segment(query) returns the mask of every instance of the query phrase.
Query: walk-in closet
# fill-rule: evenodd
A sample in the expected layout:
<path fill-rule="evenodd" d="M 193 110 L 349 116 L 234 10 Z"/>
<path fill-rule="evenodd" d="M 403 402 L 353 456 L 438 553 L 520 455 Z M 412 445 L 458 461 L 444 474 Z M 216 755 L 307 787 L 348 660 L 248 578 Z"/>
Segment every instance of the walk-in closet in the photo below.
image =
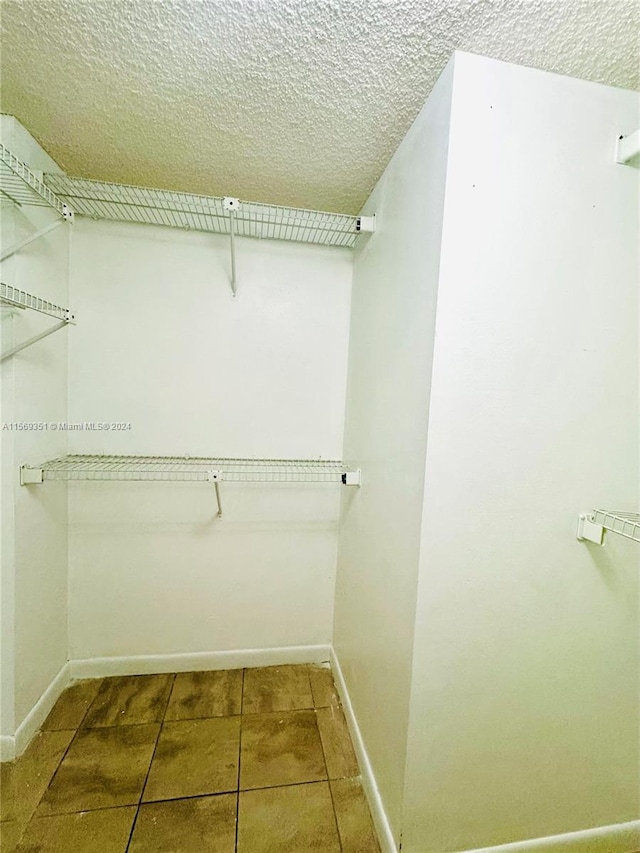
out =
<path fill-rule="evenodd" d="M 322 853 L 638 853 L 640 849 L 640 76 L 640 7 L 631 0 L 567 3 L 296 0 L 3 0 L 0 123 L 1 300 L 0 847 L 3 853 Z"/>

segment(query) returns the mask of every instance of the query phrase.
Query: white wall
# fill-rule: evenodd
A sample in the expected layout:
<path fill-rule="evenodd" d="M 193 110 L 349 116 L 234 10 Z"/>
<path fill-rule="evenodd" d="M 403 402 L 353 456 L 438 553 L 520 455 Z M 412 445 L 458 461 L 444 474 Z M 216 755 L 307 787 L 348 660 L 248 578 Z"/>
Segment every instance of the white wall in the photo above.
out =
<path fill-rule="evenodd" d="M 639 125 L 638 95 L 459 53 L 456 58 L 429 429 L 407 771 L 403 852 L 422 853 L 462 850 L 638 819 L 638 635 L 638 546 L 610 535 L 604 549 L 575 540 L 577 513 L 597 506 L 638 510 L 638 171 L 613 163 L 615 138 Z"/>
<path fill-rule="evenodd" d="M 67 490 L 61 483 L 46 489 L 22 488 L 19 483 L 19 464 L 58 456 L 66 451 L 66 435 L 50 431 L 20 432 L 2 429 L 2 736 L 12 736 L 67 660 Z M 62 330 L 7 360 L 2 364 L 2 423 L 66 421 L 67 411 L 67 336 L 73 330 Z M 68 305 L 68 226 L 62 226 L 2 263 L 2 281 L 64 306 Z M 58 171 L 58 167 L 15 119 L 3 115 L 0 128 L 3 143 L 34 170 Z M 2 204 L 2 245 L 7 247 L 57 217 L 49 209 Z M 58 322 L 29 311 L 8 312 L 3 308 L 2 350 Z"/>
<path fill-rule="evenodd" d="M 72 340 L 70 376 L 70 421 L 131 422 L 130 432 L 70 432 L 70 452 L 299 458 L 341 458 L 346 374 L 352 255 L 346 250 L 241 239 L 237 240 L 238 298 L 232 299 L 229 283 L 229 247 L 228 238 L 145 226 L 82 221 L 77 222 L 73 237 L 72 299 L 82 319 Z M 216 519 L 213 487 L 205 484 L 83 483 L 70 485 L 70 658 L 216 651 L 329 643 L 331 638 L 340 488 L 332 485 L 277 486 L 222 484 L 223 518 Z"/>
<path fill-rule="evenodd" d="M 343 495 L 335 617 L 334 646 L 393 832 L 399 838 L 411 675 L 412 653 L 432 355 L 453 64 L 448 66 L 363 210 L 377 215 L 377 231 L 355 255 L 344 458 L 362 466 L 363 485 L 360 491 Z"/>

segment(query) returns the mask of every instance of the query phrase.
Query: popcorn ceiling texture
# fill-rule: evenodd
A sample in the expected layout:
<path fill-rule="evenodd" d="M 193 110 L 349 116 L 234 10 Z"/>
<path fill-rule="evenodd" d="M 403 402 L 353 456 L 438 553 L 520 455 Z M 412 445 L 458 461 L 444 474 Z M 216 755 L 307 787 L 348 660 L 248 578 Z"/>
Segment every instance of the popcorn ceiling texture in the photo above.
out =
<path fill-rule="evenodd" d="M 357 213 L 456 48 L 512 62 L 626 88 L 638 88 L 640 73 L 638 46 L 640 3 L 633 0 L 223 0 L 5 0 L 0 5 L 2 20 L 2 111 L 16 116 L 68 174 L 215 195 L 236 195 L 250 200 Z"/>

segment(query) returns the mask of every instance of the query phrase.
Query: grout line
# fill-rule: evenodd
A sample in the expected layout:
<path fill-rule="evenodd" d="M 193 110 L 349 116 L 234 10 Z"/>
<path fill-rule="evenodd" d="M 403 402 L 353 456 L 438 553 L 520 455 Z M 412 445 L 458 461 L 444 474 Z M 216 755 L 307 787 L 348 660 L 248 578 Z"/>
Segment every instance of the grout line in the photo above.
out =
<path fill-rule="evenodd" d="M 162 803 L 167 803 L 188 800 L 203 799 L 222 796 L 227 796 L 240 793 L 249 793 L 257 791 L 271 790 L 275 788 L 297 787 L 327 783 L 333 780 L 323 779 L 319 779 L 310 781 L 287 783 L 239 790 L 235 788 L 228 790 L 185 795 L 152 800 L 146 800 L 140 805 L 156 805 Z M 136 803 L 119 806 L 109 806 L 88 810 L 92 811 L 107 810 L 117 808 L 132 808 Z M 360 780 L 361 776 L 339 778 L 352 779 Z M 62 812 L 58 814 L 73 814 L 82 812 Z"/>
<path fill-rule="evenodd" d="M 59 770 L 71 747 L 74 743 L 80 731 L 79 727 L 74 730 L 74 734 L 56 766 L 54 771 L 46 787 L 41 796 L 38 800 L 25 825 L 25 833 L 28 825 L 35 815 L 36 812 L 58 773 Z M 54 731 L 70 731 L 68 728 Z M 41 730 L 40 734 L 45 734 Z"/>
<path fill-rule="evenodd" d="M 335 801 L 331 783 L 331 779 L 328 782 L 329 787 L 329 791 L 332 804 L 332 808 L 339 842 L 341 851 L 344 851 L 344 847 L 337 816 Z"/>
<path fill-rule="evenodd" d="M 314 709 L 314 715 L 324 761 L 329 791 L 336 830 L 341 851 L 344 850 L 337 817 L 329 773 L 328 762 L 327 764 L 326 754 L 321 732 L 318 723 L 317 713 L 318 709 Z"/>
<path fill-rule="evenodd" d="M 136 802 L 132 803 L 128 803 L 115 805 L 100 806 L 89 809 L 79 809 L 76 811 L 67 811 L 53 812 L 49 814 L 40 816 L 34 816 L 33 819 L 46 821 L 52 818 L 69 815 L 80 814 L 86 814 L 101 811 L 111 811 L 115 810 L 136 808 Z M 1 823 L 4 824 L 5 820 Z"/>
<path fill-rule="evenodd" d="M 167 698 L 160 722 L 158 732 L 147 771 L 140 792 L 140 796 L 137 804 L 136 811 L 131 827 L 126 847 L 125 852 L 129 851 L 133 835 L 141 806 L 145 788 L 148 780 L 157 749 L 164 723 L 164 721 L 175 682 L 176 674 L 172 674 L 171 688 L 167 693 Z"/>
<path fill-rule="evenodd" d="M 271 790 L 275 788 L 297 787 L 301 786 L 328 783 L 335 780 L 331 780 L 326 778 L 319 779 L 272 785 L 265 785 L 253 788 L 242 789 L 239 793 L 248 793 L 258 791 Z M 360 775 L 355 777 L 338 777 L 341 778 L 346 778 L 361 779 Z"/>
<path fill-rule="evenodd" d="M 242 668 L 240 714 L 239 750 L 238 757 L 237 795 L 236 798 L 236 813 L 235 840 L 234 851 L 237 853 L 238 849 L 239 824 L 240 790 L 240 782 L 242 746 L 243 713 L 244 709 L 244 692 L 245 668 Z"/>

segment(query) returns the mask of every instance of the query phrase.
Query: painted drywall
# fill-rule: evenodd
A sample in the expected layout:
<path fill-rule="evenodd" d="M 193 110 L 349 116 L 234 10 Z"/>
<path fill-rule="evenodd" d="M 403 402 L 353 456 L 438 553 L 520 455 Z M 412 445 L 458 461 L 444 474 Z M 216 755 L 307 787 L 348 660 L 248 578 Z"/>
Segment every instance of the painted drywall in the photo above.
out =
<path fill-rule="evenodd" d="M 352 258 L 349 250 L 237 239 L 238 297 L 233 299 L 229 283 L 229 239 L 166 228 L 79 220 L 73 234 L 72 299 L 82 319 L 72 340 L 70 360 L 70 422 L 131 423 L 131 430 L 70 432 L 70 450 L 87 453 L 287 458 L 341 458 L 347 359 Z M 70 658 L 183 653 L 327 644 L 331 636 L 340 492 L 341 485 L 222 484 L 223 518 L 216 519 L 215 492 L 210 484 L 70 483 Z"/>
<path fill-rule="evenodd" d="M 67 661 L 67 499 L 65 486 L 57 483 L 52 489 L 23 488 L 19 482 L 19 465 L 61 455 L 66 451 L 66 435 L 50 429 L 24 430 L 11 429 L 11 424 L 49 424 L 67 419 L 67 330 L 62 330 L 2 363 L 2 735 L 11 737 Z M 68 262 L 69 228 L 63 225 L 2 263 L 2 281 L 61 305 L 68 305 Z M 3 143 L 33 170 L 57 171 L 58 167 L 14 118 L 2 115 L 0 130 Z M 57 218 L 53 212 L 45 208 L 17 207 L 5 203 L 2 210 L 2 245 L 8 246 Z M 28 311 L 2 311 L 2 350 L 56 323 L 53 319 Z"/>
<path fill-rule="evenodd" d="M 344 458 L 362 466 L 363 485 L 360 491 L 343 495 L 333 643 L 391 826 L 399 838 L 410 687 L 413 637 L 431 370 L 451 88 L 453 67 L 450 63 L 365 207 L 365 213 L 377 215 L 377 232 L 355 254 Z"/>
<path fill-rule="evenodd" d="M 615 139 L 639 125 L 638 95 L 463 54 L 456 54 L 427 457 L 407 768 L 403 852 L 420 853 L 466 850 L 638 819 L 638 634 L 638 546 L 611 535 L 603 549 L 576 541 L 577 514 L 598 505 L 632 511 L 638 509 L 638 171 L 614 162 Z"/>
<path fill-rule="evenodd" d="M 640 6 L 633 0 L 441 0 L 232 0 L 204 2 L 189 0 L 135 0 L 3 2 L 2 94 L 4 109 L 17 114 L 69 173 L 108 180 L 298 206 L 357 213 L 413 121 L 454 50 L 459 48 L 530 66 L 631 88 L 640 81 L 637 34 L 640 29 Z"/>

